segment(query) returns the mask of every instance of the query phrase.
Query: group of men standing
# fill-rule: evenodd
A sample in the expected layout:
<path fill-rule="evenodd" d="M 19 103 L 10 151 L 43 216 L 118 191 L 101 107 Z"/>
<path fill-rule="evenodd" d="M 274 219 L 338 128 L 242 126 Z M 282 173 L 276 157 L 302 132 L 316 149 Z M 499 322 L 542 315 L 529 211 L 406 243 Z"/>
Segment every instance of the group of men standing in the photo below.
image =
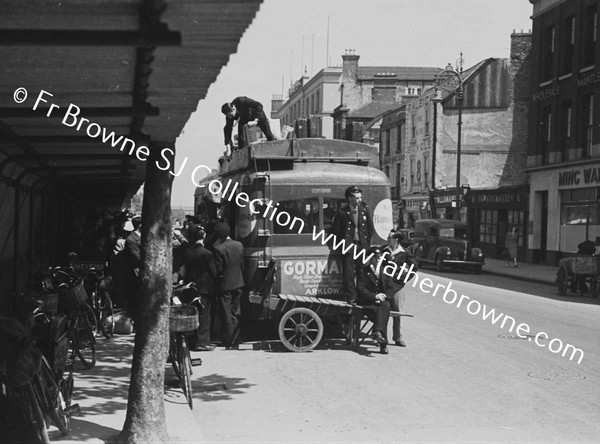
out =
<path fill-rule="evenodd" d="M 400 311 L 404 303 L 404 295 L 402 291 L 406 281 L 397 276 L 391 276 L 383 272 L 387 264 L 394 263 L 397 269 L 415 269 L 407 253 L 400 244 L 402 234 L 394 230 L 390 232 L 387 245 L 382 247 L 371 247 L 370 243 L 374 230 L 372 218 L 369 207 L 362 199 L 362 191 L 356 186 L 351 186 L 345 190 L 346 205 L 337 211 L 332 223 L 332 232 L 338 239 L 343 239 L 346 245 L 352 244 L 356 245 L 345 254 L 342 261 L 343 277 L 343 293 L 347 302 L 374 307 L 373 322 L 373 337 L 379 345 L 382 354 L 388 354 L 387 326 L 391 310 Z M 393 344 L 403 347 L 407 346 L 402 337 L 400 317 L 393 317 Z M 370 258 L 365 265 L 360 259 L 355 260 L 354 248 L 367 250 L 363 257 Z M 406 280 L 414 277 L 414 271 Z"/>
<path fill-rule="evenodd" d="M 193 282 L 197 288 L 203 308 L 199 313 L 199 326 L 195 333 L 192 341 L 191 348 L 196 351 L 209 351 L 215 349 L 211 342 L 211 307 L 213 302 L 217 303 L 216 310 L 220 323 L 221 344 L 228 349 L 238 348 L 239 342 L 239 327 L 241 315 L 240 301 L 244 286 L 243 269 L 243 247 L 241 243 L 230 238 L 230 226 L 224 222 L 217 222 L 211 230 L 211 238 L 207 240 L 206 232 L 202 226 L 192 224 L 188 231 L 189 243 L 183 254 L 183 266 L 178 270 L 185 283 Z"/>

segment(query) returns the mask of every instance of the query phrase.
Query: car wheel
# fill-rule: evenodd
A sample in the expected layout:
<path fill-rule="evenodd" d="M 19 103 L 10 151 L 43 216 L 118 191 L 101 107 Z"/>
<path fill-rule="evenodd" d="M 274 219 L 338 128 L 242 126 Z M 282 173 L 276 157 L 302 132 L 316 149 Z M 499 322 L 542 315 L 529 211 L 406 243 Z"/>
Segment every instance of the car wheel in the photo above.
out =
<path fill-rule="evenodd" d="M 442 255 L 438 255 L 435 262 L 437 270 L 441 272 L 445 271 L 444 270 L 444 262 L 441 256 Z"/>

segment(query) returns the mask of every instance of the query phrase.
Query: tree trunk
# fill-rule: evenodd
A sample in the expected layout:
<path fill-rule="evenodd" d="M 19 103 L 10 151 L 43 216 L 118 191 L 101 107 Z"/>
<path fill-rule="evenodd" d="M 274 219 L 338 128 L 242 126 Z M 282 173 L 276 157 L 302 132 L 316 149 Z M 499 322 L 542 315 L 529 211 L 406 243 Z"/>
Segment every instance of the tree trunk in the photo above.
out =
<path fill-rule="evenodd" d="M 143 264 L 140 272 L 141 286 L 138 297 L 139 307 L 135 321 L 135 341 L 128 400 L 126 420 L 118 439 L 119 443 L 162 443 L 168 440 L 165 417 L 164 402 L 164 380 L 166 359 L 168 351 L 168 314 L 172 285 L 171 214 L 170 200 L 173 176 L 167 171 L 161 171 L 156 166 L 156 162 L 160 159 L 158 146 L 152 146 L 147 165 L 142 214 L 141 239 L 141 257 Z"/>

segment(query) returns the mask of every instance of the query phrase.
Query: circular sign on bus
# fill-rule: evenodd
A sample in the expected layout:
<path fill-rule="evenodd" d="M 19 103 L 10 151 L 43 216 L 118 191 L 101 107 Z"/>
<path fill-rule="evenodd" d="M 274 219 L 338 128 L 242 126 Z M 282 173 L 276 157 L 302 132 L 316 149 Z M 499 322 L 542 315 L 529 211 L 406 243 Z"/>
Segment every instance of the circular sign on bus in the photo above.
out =
<path fill-rule="evenodd" d="M 239 234 L 241 238 L 247 238 L 254 229 L 256 225 L 256 217 L 254 213 L 253 215 L 249 206 L 241 206 L 239 210 L 239 220 L 238 224 L 239 230 Z"/>
<path fill-rule="evenodd" d="M 390 199 L 383 199 L 378 203 L 373 212 L 373 222 L 374 228 L 379 237 L 383 239 L 387 239 L 389 233 L 393 227 L 393 216 L 392 203 Z"/>

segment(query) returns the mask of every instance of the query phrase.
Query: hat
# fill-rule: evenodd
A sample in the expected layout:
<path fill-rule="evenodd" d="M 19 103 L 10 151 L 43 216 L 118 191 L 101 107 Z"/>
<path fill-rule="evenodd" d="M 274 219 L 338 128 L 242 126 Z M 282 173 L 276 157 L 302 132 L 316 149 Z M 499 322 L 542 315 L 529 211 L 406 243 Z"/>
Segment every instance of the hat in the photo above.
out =
<path fill-rule="evenodd" d="M 215 225 L 214 232 L 217 237 L 223 239 L 229 236 L 230 232 L 230 228 L 228 224 L 224 222 L 220 222 Z"/>
<path fill-rule="evenodd" d="M 362 190 L 357 186 L 349 186 L 345 191 L 345 197 L 347 200 L 350 196 L 351 195 L 357 193 L 362 193 Z"/>

